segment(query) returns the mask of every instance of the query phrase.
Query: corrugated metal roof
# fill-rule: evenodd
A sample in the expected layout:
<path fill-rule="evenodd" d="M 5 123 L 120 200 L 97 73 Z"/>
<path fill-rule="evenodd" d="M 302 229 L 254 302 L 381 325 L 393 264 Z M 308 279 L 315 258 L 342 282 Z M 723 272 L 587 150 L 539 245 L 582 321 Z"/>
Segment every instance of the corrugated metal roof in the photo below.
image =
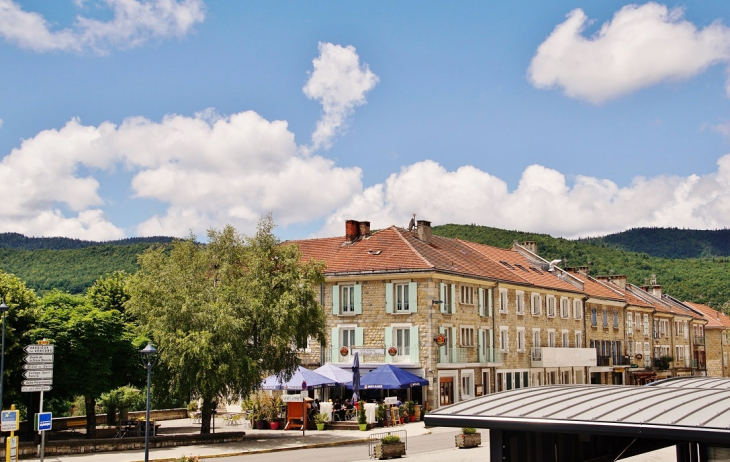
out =
<path fill-rule="evenodd" d="M 590 433 L 599 431 L 632 436 L 639 434 L 653 433 L 664 434 L 668 437 L 689 437 L 701 433 L 705 439 L 726 438 L 730 435 L 730 380 L 726 379 L 724 384 L 701 381 L 674 386 L 670 383 L 654 386 L 556 385 L 518 389 L 488 395 L 432 411 L 426 417 L 426 424 L 437 426 L 468 426 L 478 428 L 511 428 L 535 431 L 570 431 Z"/>
<path fill-rule="evenodd" d="M 673 377 L 647 384 L 647 386 L 682 388 L 698 388 L 713 389 L 730 390 L 730 379 L 726 378 L 712 377 Z"/>

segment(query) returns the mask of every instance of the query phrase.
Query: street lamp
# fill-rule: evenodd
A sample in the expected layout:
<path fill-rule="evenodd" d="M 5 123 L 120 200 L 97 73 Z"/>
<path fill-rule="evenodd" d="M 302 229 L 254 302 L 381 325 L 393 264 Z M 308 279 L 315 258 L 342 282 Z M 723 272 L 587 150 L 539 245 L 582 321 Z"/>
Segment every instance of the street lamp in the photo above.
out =
<path fill-rule="evenodd" d="M 149 439 L 150 417 L 150 390 L 151 368 L 156 364 L 157 351 L 151 343 L 148 343 L 146 347 L 139 351 L 143 364 L 147 370 L 147 390 L 146 411 L 145 434 L 145 462 L 149 462 Z"/>
<path fill-rule="evenodd" d="M 0 358 L 0 410 L 4 409 L 3 408 L 3 402 L 4 380 L 4 370 L 5 348 L 5 341 L 6 319 L 6 315 L 8 308 L 3 300 L 0 304 L 0 313 L 1 311 L 3 316 L 2 325 L 2 350 Z"/>

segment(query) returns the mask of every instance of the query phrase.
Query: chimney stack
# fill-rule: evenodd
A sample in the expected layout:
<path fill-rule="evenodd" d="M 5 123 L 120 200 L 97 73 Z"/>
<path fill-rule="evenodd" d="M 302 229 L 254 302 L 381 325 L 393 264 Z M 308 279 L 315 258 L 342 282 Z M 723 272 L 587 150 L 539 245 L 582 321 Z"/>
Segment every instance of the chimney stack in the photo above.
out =
<path fill-rule="evenodd" d="M 521 245 L 525 248 L 534 254 L 537 255 L 538 246 L 536 241 L 526 241 Z"/>
<path fill-rule="evenodd" d="M 589 275 L 589 266 L 579 266 L 578 269 L 578 273 L 582 275 L 587 276 Z"/>
<path fill-rule="evenodd" d="M 356 241 L 360 236 L 360 223 L 355 220 L 346 220 L 346 243 L 352 243 Z"/>
<path fill-rule="evenodd" d="M 360 221 L 359 224 L 359 236 L 362 238 L 369 237 L 370 235 L 370 222 L 368 221 Z"/>
<path fill-rule="evenodd" d="M 622 289 L 626 289 L 627 279 L 626 275 L 613 275 L 609 276 L 596 276 L 596 279 L 603 282 L 608 282 L 614 284 Z"/>
<path fill-rule="evenodd" d="M 417 238 L 423 242 L 429 244 L 431 240 L 431 222 L 424 220 L 417 220 Z"/>

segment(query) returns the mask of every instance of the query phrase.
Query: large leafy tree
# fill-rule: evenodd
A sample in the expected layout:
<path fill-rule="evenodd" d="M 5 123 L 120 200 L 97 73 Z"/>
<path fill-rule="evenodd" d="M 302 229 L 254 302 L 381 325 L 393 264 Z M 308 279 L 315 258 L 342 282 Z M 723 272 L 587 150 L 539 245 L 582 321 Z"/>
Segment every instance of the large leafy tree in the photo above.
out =
<path fill-rule="evenodd" d="M 48 339 L 55 345 L 53 397 L 71 398 L 78 395 L 84 395 L 87 414 L 87 438 L 95 438 L 96 418 L 95 412 L 96 400 L 105 392 L 129 383 L 140 383 L 144 378 L 144 373 L 139 362 L 138 349 L 143 340 L 135 339 L 133 326 L 125 322 L 120 312 L 115 309 L 104 310 L 91 306 L 84 297 L 54 291 L 40 300 L 41 314 L 37 326 L 31 333 L 32 340 Z"/>
<path fill-rule="evenodd" d="M 272 371 L 290 373 L 299 364 L 297 349 L 305 346 L 309 337 L 321 340 L 324 336 L 324 315 L 318 303 L 314 286 L 323 282 L 323 264 L 315 262 L 300 264 L 300 254 L 296 246 L 280 244 L 272 232 L 274 225 L 270 216 L 260 220 L 257 233 L 251 238 L 244 237 L 229 225 L 221 231 L 209 230 L 207 246 L 196 243 L 194 237 L 175 242 L 169 252 L 164 249 L 153 249 L 140 256 L 140 271 L 134 276 L 130 285 L 131 298 L 127 306 L 158 345 L 160 364 L 170 392 L 179 396 L 193 395 L 202 398 L 202 418 L 201 433 L 209 433 L 211 412 L 221 397 L 233 395 L 246 395 L 258 385 L 264 376 Z"/>

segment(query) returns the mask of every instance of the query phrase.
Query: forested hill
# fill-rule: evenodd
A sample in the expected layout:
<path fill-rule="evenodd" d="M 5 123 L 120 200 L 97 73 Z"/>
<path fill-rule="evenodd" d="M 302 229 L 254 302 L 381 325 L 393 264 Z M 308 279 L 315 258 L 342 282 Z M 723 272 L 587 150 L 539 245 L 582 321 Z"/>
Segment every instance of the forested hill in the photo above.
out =
<path fill-rule="evenodd" d="M 605 243 L 595 244 L 552 237 L 548 235 L 503 230 L 494 228 L 472 225 L 448 225 L 433 227 L 432 232 L 436 235 L 462 239 L 504 248 L 510 247 L 515 240 L 521 242 L 532 240 L 538 242 L 538 253 L 548 260 L 561 259 L 560 267 L 590 266 L 590 275 L 625 274 L 629 282 L 642 286 L 654 273 L 657 277 L 657 282 L 663 286 L 664 292 L 683 300 L 706 304 L 717 309 L 730 300 L 730 257 L 715 257 L 674 259 L 655 257 L 648 254 L 623 250 L 609 246 Z M 681 246 L 681 241 L 675 241 L 675 246 Z"/>
<path fill-rule="evenodd" d="M 128 245 L 137 244 L 170 243 L 175 238 L 162 236 L 129 238 L 120 240 L 100 242 L 94 241 L 88 241 L 63 237 L 27 237 L 18 233 L 0 233 L 0 248 L 10 249 L 33 250 L 45 249 L 50 250 L 59 250 L 78 249 L 106 245 L 124 246 Z"/>
<path fill-rule="evenodd" d="M 602 237 L 581 239 L 577 241 L 597 245 L 603 245 L 665 258 L 694 258 L 730 256 L 730 229 L 710 230 L 694 230 L 674 228 L 637 228 L 618 233 L 612 234 Z"/>

